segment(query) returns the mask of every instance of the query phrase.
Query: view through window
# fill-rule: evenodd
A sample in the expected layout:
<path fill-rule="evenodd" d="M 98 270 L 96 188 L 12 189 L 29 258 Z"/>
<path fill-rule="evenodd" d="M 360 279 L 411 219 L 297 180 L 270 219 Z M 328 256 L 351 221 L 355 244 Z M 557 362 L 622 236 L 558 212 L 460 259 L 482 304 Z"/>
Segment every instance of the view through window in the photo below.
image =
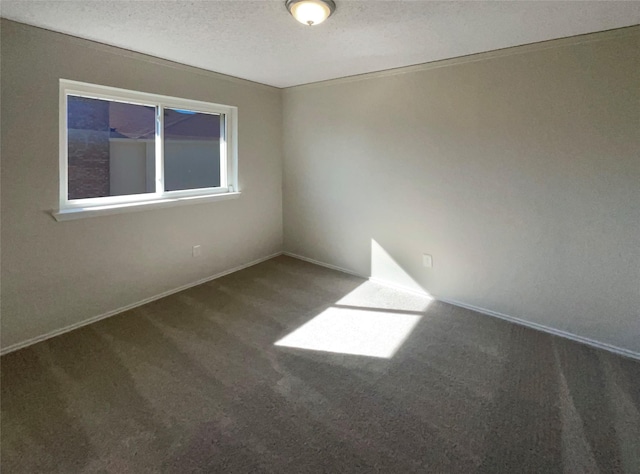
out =
<path fill-rule="evenodd" d="M 155 192 L 155 144 L 156 112 L 154 107 L 104 100 L 73 96 L 68 96 L 67 100 L 68 194 L 68 199 L 81 199 Z"/>
<path fill-rule="evenodd" d="M 65 81 L 61 81 L 61 92 L 65 107 L 61 111 L 61 140 L 65 140 L 61 153 L 61 208 L 164 199 L 168 197 L 195 196 L 235 191 L 235 140 L 230 140 L 235 124 L 235 107 L 226 106 Z"/>

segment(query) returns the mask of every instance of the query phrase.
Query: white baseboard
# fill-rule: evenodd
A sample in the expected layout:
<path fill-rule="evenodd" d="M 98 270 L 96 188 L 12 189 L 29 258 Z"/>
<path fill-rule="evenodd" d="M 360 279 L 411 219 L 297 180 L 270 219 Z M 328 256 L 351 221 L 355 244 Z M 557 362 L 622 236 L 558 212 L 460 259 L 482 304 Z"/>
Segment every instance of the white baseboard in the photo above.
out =
<path fill-rule="evenodd" d="M 142 300 L 96 316 L 88 319 L 6 347 L 0 350 L 0 356 L 93 323 L 187 289 L 247 268 L 283 254 L 297 259 L 355 276 L 403 291 L 433 298 L 442 302 L 474 311 L 486 315 L 494 317 L 577 342 L 633 359 L 640 360 L 640 353 L 594 340 L 568 332 L 525 320 L 501 313 L 450 299 L 434 297 L 426 292 L 422 292 L 396 284 L 359 274 L 347 269 L 289 252 L 278 252 L 233 268 Z"/>
<path fill-rule="evenodd" d="M 290 252 L 285 251 L 283 254 L 288 256 L 320 266 L 339 271 L 351 275 L 368 280 L 375 283 L 402 291 L 433 299 L 433 296 L 423 290 L 418 290 L 384 280 L 373 277 L 366 276 L 341 267 L 330 264 L 300 255 Z"/>
<path fill-rule="evenodd" d="M 525 320 L 498 312 L 479 307 L 454 300 L 450 300 L 445 298 L 435 298 L 439 301 L 449 304 L 467 309 L 486 315 L 494 317 L 550 334 L 614 353 L 623 356 L 635 359 L 640 360 L 640 353 L 598 341 L 585 337 L 537 323 Z"/>
<path fill-rule="evenodd" d="M 281 254 L 294 258 L 311 263 L 320 266 L 339 271 L 348 274 L 362 278 L 368 279 L 368 277 L 362 275 L 342 267 L 337 266 L 323 262 L 310 258 L 290 252 L 285 251 Z"/>
<path fill-rule="evenodd" d="M 244 269 L 278 256 L 283 252 L 278 252 L 250 262 L 199 280 L 164 292 L 125 306 L 90 318 L 30 339 L 5 347 L 0 350 L 0 355 L 6 354 L 51 338 L 110 317 L 176 293 Z"/>
<path fill-rule="evenodd" d="M 595 348 L 600 349 L 633 359 L 640 360 L 640 353 L 598 341 L 561 330 L 494 311 L 457 301 L 430 295 L 427 291 L 422 292 L 395 284 L 390 283 L 386 281 L 356 273 L 350 270 L 289 252 L 283 252 L 283 254 L 301 260 L 352 275 L 403 291 L 429 297 L 442 302 L 508 321 L 520 325 L 553 335 L 588 345 Z"/>
<path fill-rule="evenodd" d="M 437 299 L 432 295 L 424 290 L 419 290 L 411 288 L 398 284 L 381 279 L 373 277 L 363 277 L 374 283 L 377 283 L 384 286 L 420 296 L 425 297 L 432 300 Z"/>

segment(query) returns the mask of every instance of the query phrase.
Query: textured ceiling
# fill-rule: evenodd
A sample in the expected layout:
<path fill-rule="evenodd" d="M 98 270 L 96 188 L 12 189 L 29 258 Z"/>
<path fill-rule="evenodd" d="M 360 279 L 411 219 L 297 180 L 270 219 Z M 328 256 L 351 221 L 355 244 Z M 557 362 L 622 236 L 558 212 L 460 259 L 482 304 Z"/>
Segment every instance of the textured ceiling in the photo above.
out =
<path fill-rule="evenodd" d="M 140 52 L 213 71 L 280 87 L 284 87 L 449 58 L 562 37 L 633 25 L 640 23 L 640 2 L 598 1 L 509 1 L 497 2 L 475 1 L 368 1 L 336 0 L 337 12 L 322 25 L 307 27 L 295 21 L 288 13 L 282 0 L 141 1 L 73 0 L 57 1 L 1 0 L 0 15 L 9 19 Z"/>

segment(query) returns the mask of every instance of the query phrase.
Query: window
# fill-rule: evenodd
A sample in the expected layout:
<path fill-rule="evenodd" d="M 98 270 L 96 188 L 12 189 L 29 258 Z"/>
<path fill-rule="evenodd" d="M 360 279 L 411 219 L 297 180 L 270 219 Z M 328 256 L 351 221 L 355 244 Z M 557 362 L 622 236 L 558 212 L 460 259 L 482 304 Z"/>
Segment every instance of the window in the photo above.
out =
<path fill-rule="evenodd" d="M 237 109 L 234 107 L 131 91 L 70 81 L 60 80 L 60 208 L 53 216 L 58 220 L 63 220 L 124 211 L 237 197 Z"/>

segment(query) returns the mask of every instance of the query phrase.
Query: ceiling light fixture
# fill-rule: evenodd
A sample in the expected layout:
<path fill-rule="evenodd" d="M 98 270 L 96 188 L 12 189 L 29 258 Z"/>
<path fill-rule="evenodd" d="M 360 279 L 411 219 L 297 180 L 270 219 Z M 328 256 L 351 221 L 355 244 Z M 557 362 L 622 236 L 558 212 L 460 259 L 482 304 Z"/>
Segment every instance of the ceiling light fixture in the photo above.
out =
<path fill-rule="evenodd" d="M 333 0 L 286 0 L 285 4 L 292 16 L 298 21 L 303 24 L 311 26 L 318 25 L 328 18 L 335 10 L 336 6 Z"/>

